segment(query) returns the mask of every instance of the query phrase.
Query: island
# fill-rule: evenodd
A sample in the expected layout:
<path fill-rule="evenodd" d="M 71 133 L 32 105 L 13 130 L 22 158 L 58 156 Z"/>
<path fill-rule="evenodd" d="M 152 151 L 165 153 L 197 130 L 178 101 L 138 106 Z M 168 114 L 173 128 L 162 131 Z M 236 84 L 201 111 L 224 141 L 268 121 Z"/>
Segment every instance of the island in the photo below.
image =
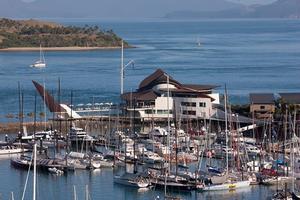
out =
<path fill-rule="evenodd" d="M 81 27 L 77 26 L 66 26 L 56 23 L 36 20 L 32 19 L 28 20 L 15 20 L 4 18 L 0 18 L 0 51 L 32 51 L 39 50 L 40 46 L 42 46 L 43 50 L 48 50 L 58 51 L 62 50 L 66 51 L 77 50 L 85 50 L 108 49 L 120 48 L 123 40 L 111 30 L 104 30 L 97 26 L 91 26 L 85 25 Z M 124 47 L 130 47 L 128 43 L 124 40 Z"/>

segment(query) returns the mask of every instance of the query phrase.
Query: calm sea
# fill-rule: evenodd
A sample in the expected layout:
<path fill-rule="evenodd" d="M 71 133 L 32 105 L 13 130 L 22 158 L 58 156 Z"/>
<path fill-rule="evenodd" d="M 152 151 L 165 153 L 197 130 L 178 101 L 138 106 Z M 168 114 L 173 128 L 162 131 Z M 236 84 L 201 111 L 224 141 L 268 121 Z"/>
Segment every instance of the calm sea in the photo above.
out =
<path fill-rule="evenodd" d="M 61 20 L 64 24 L 73 25 L 97 25 L 106 30 L 112 29 L 136 48 L 125 50 L 125 63 L 134 60 L 135 64 L 134 68 L 128 67 L 125 73 L 125 91 L 136 90 L 141 80 L 160 67 L 176 79 L 184 83 L 207 84 L 219 85 L 218 91 L 223 92 L 226 83 L 233 103 L 247 103 L 249 92 L 300 92 L 300 20 L 216 20 L 192 22 L 101 22 L 92 20 L 79 22 Z M 59 76 L 62 84 L 63 101 L 70 102 L 70 90 L 74 91 L 74 104 L 98 102 L 117 102 L 119 98 L 120 84 L 119 70 L 120 66 L 120 50 L 109 50 L 105 51 L 65 52 L 44 52 L 48 67 L 44 70 L 33 69 L 28 66 L 40 57 L 38 52 L 0 52 L 0 121 L 6 121 L 5 114 L 18 112 L 18 97 L 17 82 L 21 83 L 24 94 L 25 112 L 33 112 L 34 87 L 31 80 L 36 80 L 41 83 L 45 82 L 46 88 L 57 95 L 57 81 Z M 42 110 L 42 105 L 37 108 Z M 196 45 L 200 42 L 201 46 Z"/>
<path fill-rule="evenodd" d="M 125 74 L 125 91 L 136 90 L 140 81 L 158 68 L 162 68 L 174 78 L 183 83 L 208 84 L 215 84 L 220 86 L 217 90 L 222 92 L 226 83 L 233 103 L 247 103 L 249 92 L 300 92 L 300 20 L 212 20 L 192 22 L 101 22 L 92 20 L 79 22 L 62 20 L 63 23 L 71 25 L 97 25 L 106 30 L 112 29 L 136 48 L 126 49 L 125 56 L 126 63 L 132 59 L 136 62 L 134 68 L 128 67 Z M 38 52 L 0 52 L 0 121 L 11 121 L 5 116 L 9 113 L 16 114 L 18 110 L 18 93 L 17 86 L 19 81 L 24 92 L 24 104 L 25 114 L 33 111 L 34 88 L 31 79 L 44 83 L 53 94 L 57 94 L 57 81 L 59 76 L 62 84 L 62 98 L 64 102 L 70 102 L 70 90 L 74 91 L 73 104 L 99 102 L 118 102 L 120 87 L 119 75 L 120 57 L 120 50 L 102 51 L 68 52 L 45 52 L 45 56 L 48 66 L 45 70 L 38 70 L 28 67 L 39 57 Z M 153 199 L 158 195 L 162 195 L 162 191 L 142 191 L 113 184 L 112 176 L 113 170 L 99 170 L 95 171 L 77 171 L 73 174 L 59 177 L 46 174 L 39 174 L 38 181 L 38 191 L 39 199 L 71 199 L 74 184 L 80 199 L 82 199 L 85 185 L 89 186 L 92 199 L 127 199 Z M 15 194 L 15 199 L 21 199 L 21 195 L 26 178 L 26 172 L 11 168 L 9 159 L 2 158 L 0 162 L 0 199 L 7 199 L 12 190 Z M 218 193 L 186 193 L 181 195 L 186 199 L 265 199 L 276 188 L 271 188 L 254 186 L 249 189 L 234 192 Z M 42 105 L 39 98 L 38 110 L 43 111 Z M 28 193 L 25 199 L 30 199 L 31 187 L 29 187 Z"/>

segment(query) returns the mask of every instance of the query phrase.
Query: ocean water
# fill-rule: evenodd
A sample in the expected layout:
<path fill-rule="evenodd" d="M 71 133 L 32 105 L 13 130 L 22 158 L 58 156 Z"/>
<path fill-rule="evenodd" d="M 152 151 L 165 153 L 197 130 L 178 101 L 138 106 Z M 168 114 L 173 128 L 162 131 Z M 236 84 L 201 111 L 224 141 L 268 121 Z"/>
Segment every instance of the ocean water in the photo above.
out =
<path fill-rule="evenodd" d="M 98 169 L 94 170 L 78 170 L 74 172 L 69 172 L 61 176 L 50 174 L 44 172 L 38 171 L 37 176 L 37 199 L 50 200 L 72 200 L 74 195 L 74 185 L 78 199 L 85 199 L 86 184 L 88 187 L 89 195 L 91 200 L 131 200 L 135 199 L 140 200 L 153 200 L 158 196 L 162 199 L 164 199 L 164 190 L 156 188 L 144 189 L 138 189 L 113 183 L 113 177 L 114 173 L 113 169 Z M 231 199 L 237 200 L 266 199 L 270 199 L 276 190 L 276 186 L 250 186 L 252 187 L 230 191 L 205 192 L 187 191 L 167 190 L 168 195 L 176 196 L 186 200 L 216 199 L 233 200 Z M 26 181 L 27 171 L 14 168 L 10 166 L 9 157 L 1 157 L 0 162 L 0 175 L 1 179 L 0 190 L 0 199 L 8 199 L 13 191 L 15 199 L 22 199 L 22 196 Z M 30 171 L 29 175 L 27 187 L 25 194 L 25 199 L 31 199 L 32 197 L 33 174 Z M 279 188 L 283 188 L 283 186 L 279 184 Z"/>
<path fill-rule="evenodd" d="M 136 62 L 134 69 L 128 67 L 125 73 L 125 91 L 135 90 L 138 86 L 139 82 L 158 68 L 162 68 L 174 78 L 182 83 L 213 84 L 221 86 L 216 90 L 222 93 L 226 83 L 230 96 L 230 100 L 235 103 L 247 103 L 249 92 L 300 92 L 300 20 L 212 20 L 192 22 L 166 22 L 162 21 L 150 22 L 112 22 L 92 20 L 88 21 L 73 21 L 61 20 L 63 24 L 75 25 L 94 24 L 106 29 L 112 29 L 136 48 L 126 49 L 125 54 L 126 63 L 132 59 Z M 56 95 L 58 78 L 61 78 L 62 96 L 63 102 L 70 102 L 70 92 L 74 93 L 73 104 L 97 102 L 118 102 L 120 90 L 119 72 L 120 62 L 120 50 L 108 50 L 104 51 L 60 52 L 44 52 L 48 66 L 45 70 L 33 69 L 29 67 L 38 57 L 38 52 L 0 52 L 0 122 L 4 122 L 16 120 L 6 118 L 7 113 L 17 114 L 18 110 L 18 82 L 20 82 L 24 95 L 24 105 L 25 113 L 33 112 L 34 106 L 34 87 L 31 80 L 35 80 L 45 84 L 49 91 Z M 103 169 L 94 171 L 80 171 L 59 177 L 47 174 L 39 173 L 38 178 L 38 199 L 53 200 L 72 199 L 73 188 L 74 184 L 80 199 L 84 196 L 85 185 L 89 186 L 92 199 L 122 199 L 126 200 L 137 199 L 143 200 L 154 199 L 157 195 L 162 196 L 163 191 L 141 190 L 125 187 L 113 183 L 113 171 L 109 169 Z M 20 199 L 26 178 L 26 171 L 15 169 L 10 166 L 10 161 L 8 157 L 0 159 L 0 199 L 8 199 L 11 191 L 15 193 L 15 199 Z M 259 186 L 254 186 L 248 189 L 231 192 L 211 193 L 174 193 L 187 199 L 265 199 L 271 195 L 276 188 Z M 32 188 L 29 184 L 25 199 L 30 199 Z M 40 98 L 38 98 L 38 112 L 43 110 Z M 196 45 L 199 40 L 202 46 Z"/>
<path fill-rule="evenodd" d="M 130 67 L 126 68 L 124 86 L 126 91 L 133 91 L 146 76 L 152 73 L 158 68 L 162 68 L 174 78 L 182 83 L 213 84 L 220 86 L 216 91 L 223 92 L 226 83 L 232 103 L 247 103 L 249 92 L 300 92 L 300 20 L 212 20 L 188 22 L 167 22 L 163 21 L 149 22 L 126 22 L 87 20 L 78 22 L 74 21 L 60 20 L 60 22 L 69 25 L 97 25 L 106 30 L 112 29 L 136 48 L 125 49 L 125 63 L 131 60 L 135 61 L 134 69 Z M 38 52 L 0 52 L 0 121 L 7 121 L 5 114 L 18 112 L 18 92 L 17 85 L 19 81 L 24 93 L 24 105 L 25 113 L 33 112 L 34 87 L 31 80 L 35 80 L 41 83 L 45 82 L 46 87 L 56 96 L 58 78 L 61 78 L 62 98 L 63 102 L 70 102 L 70 94 L 72 89 L 74 94 L 73 104 L 97 102 L 118 102 L 120 90 L 120 50 L 107 50 L 103 51 L 55 52 L 45 52 L 45 56 L 48 67 L 43 70 L 33 69 L 29 67 L 39 56 Z M 39 98 L 38 111 L 43 109 Z M 202 46 L 196 45 L 199 40 Z"/>

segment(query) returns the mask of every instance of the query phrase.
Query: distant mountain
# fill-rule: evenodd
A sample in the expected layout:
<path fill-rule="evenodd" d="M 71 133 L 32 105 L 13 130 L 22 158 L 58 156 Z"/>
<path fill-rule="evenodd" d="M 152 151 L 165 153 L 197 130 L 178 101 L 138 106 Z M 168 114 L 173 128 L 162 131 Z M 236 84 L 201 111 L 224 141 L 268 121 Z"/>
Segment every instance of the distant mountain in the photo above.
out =
<path fill-rule="evenodd" d="M 62 18 L 119 18 L 124 19 L 128 18 L 132 19 L 151 18 L 162 18 L 166 13 L 170 13 L 178 10 L 207 11 L 213 12 L 227 9 L 231 9 L 241 7 L 240 4 L 229 2 L 225 0 L 100 0 L 35 0 L 29 3 L 24 0 L 0 0 L 0 17 L 17 18 L 56 18 L 54 17 Z"/>
<path fill-rule="evenodd" d="M 300 0 L 279 0 L 269 5 L 260 6 L 255 8 L 254 9 L 252 13 L 251 11 L 248 15 L 248 16 L 253 17 L 259 17 L 278 18 L 300 18 Z"/>
<path fill-rule="evenodd" d="M 277 0 L 276 2 L 266 5 L 258 5 L 242 6 L 223 10 L 219 11 L 205 11 L 207 12 L 199 11 L 183 10 L 169 13 L 164 17 L 171 19 L 186 19 L 209 18 L 300 18 L 300 0 Z"/>

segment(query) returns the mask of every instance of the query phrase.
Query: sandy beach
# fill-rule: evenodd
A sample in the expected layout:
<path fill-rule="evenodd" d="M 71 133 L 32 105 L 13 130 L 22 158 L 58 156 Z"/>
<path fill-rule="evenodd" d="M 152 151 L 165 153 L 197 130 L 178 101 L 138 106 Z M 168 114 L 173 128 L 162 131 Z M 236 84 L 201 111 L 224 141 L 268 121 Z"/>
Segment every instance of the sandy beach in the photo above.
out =
<path fill-rule="evenodd" d="M 44 46 L 43 51 L 80 51 L 97 50 L 105 50 L 120 49 L 120 47 L 116 46 L 118 47 L 45 47 Z M 15 48 L 6 48 L 0 49 L 0 51 L 5 52 L 29 51 L 38 51 L 41 49 L 38 47 L 17 47 Z"/>

